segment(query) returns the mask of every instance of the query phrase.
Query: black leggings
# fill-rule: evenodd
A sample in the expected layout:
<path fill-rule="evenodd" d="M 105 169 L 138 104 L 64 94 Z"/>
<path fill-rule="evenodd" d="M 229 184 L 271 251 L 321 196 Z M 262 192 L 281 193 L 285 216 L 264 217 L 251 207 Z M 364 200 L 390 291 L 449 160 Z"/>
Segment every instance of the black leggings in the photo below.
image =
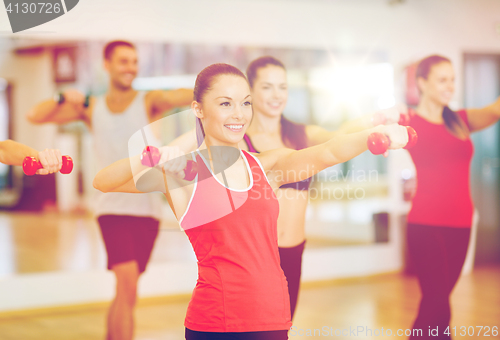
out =
<path fill-rule="evenodd" d="M 456 228 L 408 224 L 407 239 L 411 261 L 414 266 L 422 294 L 418 315 L 412 329 L 422 329 L 422 336 L 409 337 L 412 339 L 452 339 L 443 333 L 449 325 L 451 314 L 449 297 L 460 275 L 465 259 L 468 247 L 471 228 Z M 437 326 L 440 333 L 438 337 L 428 335 L 429 327 L 434 330 Z"/>
<path fill-rule="evenodd" d="M 256 332 L 204 332 L 194 331 L 187 328 L 185 330 L 185 339 L 188 340 L 288 340 L 287 330 L 268 331 Z"/>
<path fill-rule="evenodd" d="M 306 241 L 303 241 L 302 243 L 296 246 L 283 248 L 284 247 L 279 247 L 280 262 L 281 267 L 288 282 L 288 287 L 290 299 L 291 316 L 292 320 L 293 318 L 297 303 L 300 284 L 301 273 L 302 257 Z"/>

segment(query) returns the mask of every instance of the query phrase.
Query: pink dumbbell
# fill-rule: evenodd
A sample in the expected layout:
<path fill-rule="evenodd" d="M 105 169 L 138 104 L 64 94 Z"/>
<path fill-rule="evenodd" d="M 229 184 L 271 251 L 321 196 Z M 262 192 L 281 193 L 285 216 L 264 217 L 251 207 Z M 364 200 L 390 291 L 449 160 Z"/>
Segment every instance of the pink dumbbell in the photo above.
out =
<path fill-rule="evenodd" d="M 141 162 L 144 166 L 153 167 L 157 165 L 161 157 L 159 149 L 153 146 L 146 146 L 141 155 Z M 192 160 L 188 160 L 186 166 L 184 170 L 184 179 L 188 181 L 192 181 L 196 177 L 198 170 L 196 162 Z"/>
<path fill-rule="evenodd" d="M 34 157 L 26 157 L 24 160 L 22 165 L 24 173 L 29 176 L 35 175 L 36 171 L 43 168 L 42 164 Z M 62 156 L 62 166 L 60 170 L 61 174 L 68 174 L 72 172 L 73 166 L 73 159 L 69 156 Z"/>
<path fill-rule="evenodd" d="M 375 155 L 379 155 L 384 153 L 389 149 L 390 141 L 388 137 L 382 133 L 376 132 L 370 134 L 368 138 L 368 149 Z M 409 138 L 407 145 L 403 148 L 408 149 L 412 147 L 416 144 L 418 137 L 416 131 L 412 127 L 406 126 L 408 134 L 408 140 Z"/>

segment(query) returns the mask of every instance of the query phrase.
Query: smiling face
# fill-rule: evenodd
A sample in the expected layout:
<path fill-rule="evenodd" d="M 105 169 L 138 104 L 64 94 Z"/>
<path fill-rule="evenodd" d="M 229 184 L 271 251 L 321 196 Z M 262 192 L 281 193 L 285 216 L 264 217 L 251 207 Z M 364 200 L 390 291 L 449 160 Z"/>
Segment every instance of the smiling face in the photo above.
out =
<path fill-rule="evenodd" d="M 138 70 L 137 61 L 137 54 L 134 48 L 126 46 L 118 46 L 113 51 L 109 59 L 105 59 L 104 65 L 110 76 L 110 79 L 113 85 L 121 89 L 130 89 L 133 81 L 137 75 Z"/>
<path fill-rule="evenodd" d="M 455 73 L 452 64 L 448 62 L 442 62 L 432 66 L 426 80 L 423 78 L 418 78 L 418 83 L 423 97 L 443 106 L 447 106 L 451 100 L 453 96 L 455 88 Z"/>
<path fill-rule="evenodd" d="M 194 101 L 192 107 L 197 117 L 201 119 L 205 133 L 205 137 L 208 141 L 210 145 L 220 145 L 235 146 L 242 140 L 245 132 L 252 119 L 252 104 L 249 85 L 245 78 L 231 74 L 227 75 L 222 75 L 216 76 L 207 92 L 203 95 L 201 103 Z"/>
<path fill-rule="evenodd" d="M 281 67 L 274 65 L 268 65 L 257 70 L 257 76 L 254 82 L 252 90 L 253 106 L 255 111 L 269 116 L 280 116 L 286 106 L 288 95 L 286 71 Z"/>

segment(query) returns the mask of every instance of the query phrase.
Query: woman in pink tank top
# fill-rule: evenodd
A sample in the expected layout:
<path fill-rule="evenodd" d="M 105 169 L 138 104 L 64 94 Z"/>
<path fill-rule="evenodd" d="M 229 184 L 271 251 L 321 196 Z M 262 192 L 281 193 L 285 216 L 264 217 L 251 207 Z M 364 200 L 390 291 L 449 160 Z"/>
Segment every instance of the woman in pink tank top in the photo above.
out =
<path fill-rule="evenodd" d="M 188 157 L 177 147 L 164 147 L 160 149 L 161 157 L 158 166 L 152 170 L 142 164 L 139 155 L 116 162 L 100 171 L 94 180 L 94 187 L 102 191 L 141 192 L 160 191 L 164 193 L 182 228 L 189 238 L 197 257 L 199 275 L 185 318 L 186 339 L 233 339 L 272 340 L 286 339 L 291 323 L 287 283 L 280 265 L 277 236 L 277 223 L 279 206 L 275 193 L 281 185 L 305 179 L 326 168 L 348 160 L 367 150 L 367 138 L 373 132 L 382 132 L 391 139 L 391 149 L 402 148 L 408 141 L 407 128 L 397 125 L 382 125 L 356 133 L 339 135 L 325 143 L 300 150 L 278 149 L 255 154 L 240 150 L 238 147 L 252 118 L 252 102 L 249 85 L 244 74 L 235 67 L 225 64 L 214 64 L 204 69 L 197 77 L 192 108 L 203 134 L 203 144 L 191 157 L 197 164 L 197 176 L 191 181 L 183 179 Z M 134 182 L 134 176 L 141 179 L 142 184 Z"/>

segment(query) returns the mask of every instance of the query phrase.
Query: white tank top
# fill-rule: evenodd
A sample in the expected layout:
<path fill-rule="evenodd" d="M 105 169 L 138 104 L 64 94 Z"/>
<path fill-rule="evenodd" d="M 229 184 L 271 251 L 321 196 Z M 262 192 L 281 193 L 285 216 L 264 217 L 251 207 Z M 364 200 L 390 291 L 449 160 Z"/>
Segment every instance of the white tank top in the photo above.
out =
<path fill-rule="evenodd" d="M 140 129 L 144 128 L 149 145 L 160 146 L 160 141 L 155 137 L 150 128 L 145 105 L 145 92 L 138 92 L 131 104 L 122 113 L 111 113 L 106 104 L 105 96 L 97 97 L 92 116 L 92 126 L 96 164 L 99 170 L 121 159 L 129 157 L 129 138 Z M 116 215 L 125 215 L 151 217 L 161 220 L 162 214 L 162 201 L 160 193 L 147 193 L 143 194 L 127 193 L 107 193 L 97 192 L 94 204 L 94 211 L 96 216 L 111 214 Z"/>

